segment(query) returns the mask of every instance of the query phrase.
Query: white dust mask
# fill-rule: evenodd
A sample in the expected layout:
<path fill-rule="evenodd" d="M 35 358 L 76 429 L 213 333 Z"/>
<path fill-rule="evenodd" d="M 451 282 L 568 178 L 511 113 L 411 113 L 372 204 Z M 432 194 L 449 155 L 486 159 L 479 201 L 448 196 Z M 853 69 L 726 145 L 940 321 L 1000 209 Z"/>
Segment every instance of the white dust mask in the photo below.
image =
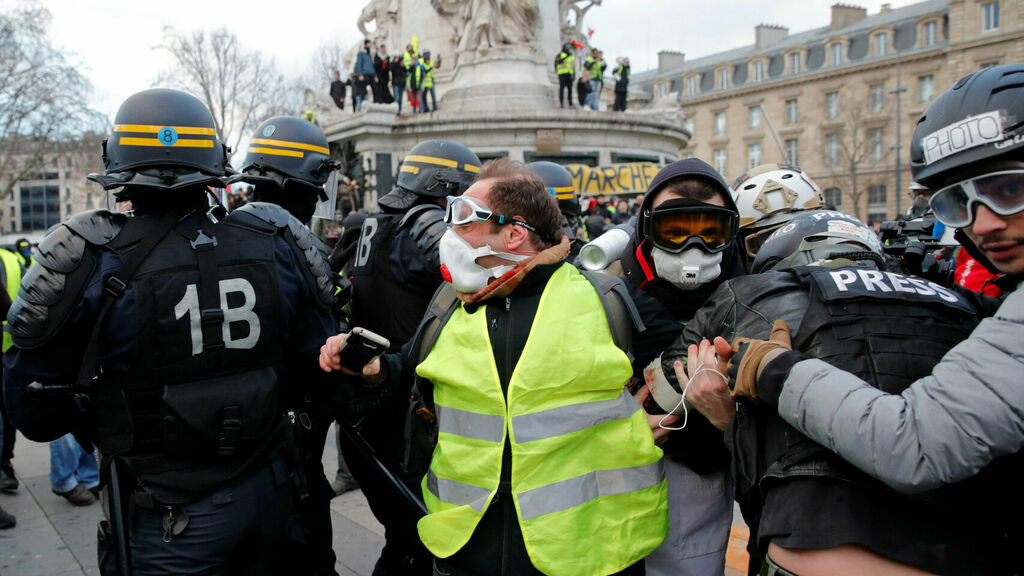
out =
<path fill-rule="evenodd" d="M 475 293 L 486 287 L 491 278 L 497 278 L 515 268 L 513 265 L 503 265 L 487 268 L 478 264 L 476 260 L 481 257 L 491 255 L 517 262 L 527 259 L 529 256 L 494 251 L 489 244 L 475 248 L 450 228 L 444 234 L 439 243 L 439 253 L 443 277 L 459 292 L 469 294 Z"/>
<path fill-rule="evenodd" d="M 693 290 L 719 277 L 721 273 L 722 252 L 711 254 L 704 252 L 701 248 L 695 247 L 684 250 L 677 254 L 669 253 L 654 246 L 652 253 L 657 276 L 667 281 L 680 290 Z"/>

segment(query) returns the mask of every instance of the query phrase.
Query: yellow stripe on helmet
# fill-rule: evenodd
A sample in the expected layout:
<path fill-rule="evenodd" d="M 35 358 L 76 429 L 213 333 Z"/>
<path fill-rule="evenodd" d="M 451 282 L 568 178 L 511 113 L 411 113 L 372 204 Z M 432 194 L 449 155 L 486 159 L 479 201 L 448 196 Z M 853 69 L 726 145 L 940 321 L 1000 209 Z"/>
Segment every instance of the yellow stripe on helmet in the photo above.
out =
<path fill-rule="evenodd" d="M 300 151 L 278 149 L 258 147 L 248 147 L 248 153 L 260 153 L 281 156 L 285 156 L 302 158 L 305 154 Z"/>
<path fill-rule="evenodd" d="M 150 146 L 185 147 L 208 148 L 213 148 L 213 140 L 185 139 L 179 139 L 173 144 L 167 144 L 155 138 L 122 137 L 118 140 L 120 145 L 135 146 Z"/>
<path fill-rule="evenodd" d="M 120 124 L 114 126 L 114 132 L 156 133 L 160 130 L 169 126 L 144 125 L 126 124 Z M 206 127 L 174 126 L 170 126 L 180 135 L 202 135 L 215 136 L 215 129 Z"/>
<path fill-rule="evenodd" d="M 408 172 L 414 174 L 419 174 L 420 168 L 416 166 L 411 166 L 403 164 L 400 168 L 400 172 Z"/>
<path fill-rule="evenodd" d="M 569 200 L 574 198 L 574 193 L 570 192 L 571 193 L 556 194 L 555 196 L 557 200 Z"/>
<path fill-rule="evenodd" d="M 458 168 L 458 162 L 456 161 L 438 157 L 434 157 L 418 155 L 410 155 L 405 158 L 404 162 L 415 162 L 438 165 L 454 168 Z"/>
<path fill-rule="evenodd" d="M 465 164 L 464 166 L 464 170 L 468 172 L 475 173 L 479 173 L 480 171 L 480 167 L 475 165 Z"/>
<path fill-rule="evenodd" d="M 304 143 L 271 139 L 254 139 L 250 141 L 254 144 L 268 145 L 305 150 L 322 153 L 322 154 L 329 155 L 330 153 L 329 149 L 319 146 Z"/>

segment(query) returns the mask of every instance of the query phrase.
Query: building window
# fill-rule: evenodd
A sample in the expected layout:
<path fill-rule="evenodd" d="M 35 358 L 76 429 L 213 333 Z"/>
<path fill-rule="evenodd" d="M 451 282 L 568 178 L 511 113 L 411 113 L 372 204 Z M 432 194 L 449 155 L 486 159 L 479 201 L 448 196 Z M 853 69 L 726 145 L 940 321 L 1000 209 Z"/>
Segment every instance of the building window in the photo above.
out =
<path fill-rule="evenodd" d="M 727 158 L 725 149 L 716 149 L 714 152 L 714 167 L 724 178 L 726 173 L 726 162 Z"/>
<path fill-rule="evenodd" d="M 762 163 L 762 151 L 760 143 L 753 143 L 748 146 L 748 169 L 758 166 Z"/>
<path fill-rule="evenodd" d="M 658 94 L 659 98 L 664 98 L 667 94 L 668 84 L 664 83 L 660 83 L 659 85 L 658 83 Z"/>
<path fill-rule="evenodd" d="M 871 153 L 871 157 L 874 162 L 880 162 L 884 156 L 884 129 L 880 127 L 875 128 L 870 128 L 868 131 L 868 135 L 869 145 Z"/>
<path fill-rule="evenodd" d="M 41 231 L 59 223 L 61 219 L 60 208 L 60 193 L 59 186 L 53 185 L 35 185 L 37 186 L 21 187 L 20 192 L 21 216 L 21 229 L 25 231 Z"/>
<path fill-rule="evenodd" d="M 10 213 L 10 217 L 15 217 L 15 208 L 12 204 L 9 208 Z"/>
<path fill-rule="evenodd" d="M 885 56 L 888 52 L 889 45 L 888 34 L 887 32 L 882 32 L 877 34 L 873 37 L 875 56 L 880 57 Z"/>
<path fill-rule="evenodd" d="M 886 185 L 872 185 L 868 187 L 868 198 L 869 208 L 873 206 L 876 207 L 882 207 L 883 211 L 887 200 L 886 195 Z"/>
<path fill-rule="evenodd" d="M 694 119 L 691 117 L 686 117 L 684 120 L 684 129 L 692 135 L 694 131 Z"/>
<path fill-rule="evenodd" d="M 754 62 L 753 62 L 751 66 L 752 70 L 751 74 L 753 82 L 760 82 L 764 80 L 764 61 L 759 60 Z"/>
<path fill-rule="evenodd" d="M 65 204 L 65 216 L 71 216 L 72 214 L 72 206 L 70 203 L 66 203 L 68 204 Z"/>
<path fill-rule="evenodd" d="M 797 138 L 793 138 L 785 140 L 786 154 L 788 163 L 795 166 L 799 165 L 799 144 Z"/>
<path fill-rule="evenodd" d="M 786 114 L 786 124 L 795 124 L 799 121 L 798 103 L 798 99 L 790 99 L 785 102 Z"/>
<path fill-rule="evenodd" d="M 726 131 L 726 112 L 716 112 L 715 115 L 715 123 L 714 134 L 717 136 L 725 135 Z"/>
<path fill-rule="evenodd" d="M 843 50 L 843 46 L 841 42 L 837 42 L 832 44 L 830 49 L 831 53 L 831 58 L 832 64 L 837 66 L 841 64 L 843 60 L 842 55 Z"/>
<path fill-rule="evenodd" d="M 930 21 L 923 24 L 922 34 L 922 46 L 933 46 L 937 43 L 938 37 L 938 21 Z"/>
<path fill-rule="evenodd" d="M 836 133 L 830 133 L 826 135 L 825 156 L 826 164 L 829 166 L 835 166 L 839 164 L 840 158 L 840 148 L 839 135 Z"/>
<path fill-rule="evenodd" d="M 725 89 L 729 87 L 729 69 L 721 69 L 718 73 L 718 89 Z"/>
<path fill-rule="evenodd" d="M 982 5 L 982 31 L 991 31 L 999 28 L 999 2 L 991 2 L 986 4 Z"/>
<path fill-rule="evenodd" d="M 761 108 L 758 104 L 758 106 L 753 106 L 749 108 L 749 128 L 753 131 L 760 130 L 762 125 L 762 115 Z"/>
<path fill-rule="evenodd" d="M 919 97 L 919 104 L 929 104 L 935 97 L 935 90 L 934 75 L 927 75 L 918 77 Z"/>
<path fill-rule="evenodd" d="M 12 232 L 15 232 L 16 230 L 16 221 L 14 220 L 10 220 L 9 224 L 10 228 L 8 229 Z"/>
<path fill-rule="evenodd" d="M 828 119 L 833 119 L 838 117 L 840 110 L 840 105 L 839 92 L 830 92 L 826 94 L 826 114 Z"/>
<path fill-rule="evenodd" d="M 790 53 L 789 57 L 790 73 L 793 74 L 797 74 L 801 72 L 801 65 L 802 55 L 800 52 Z"/>
<path fill-rule="evenodd" d="M 690 76 L 687 80 L 687 89 L 688 95 L 693 96 L 697 94 L 698 90 L 698 76 Z"/>
<path fill-rule="evenodd" d="M 839 209 L 841 205 L 841 190 L 835 187 L 824 189 L 824 200 L 827 209 Z"/>
<path fill-rule="evenodd" d="M 884 109 L 886 92 L 884 84 L 875 84 L 870 86 L 870 100 L 872 112 L 880 112 Z"/>

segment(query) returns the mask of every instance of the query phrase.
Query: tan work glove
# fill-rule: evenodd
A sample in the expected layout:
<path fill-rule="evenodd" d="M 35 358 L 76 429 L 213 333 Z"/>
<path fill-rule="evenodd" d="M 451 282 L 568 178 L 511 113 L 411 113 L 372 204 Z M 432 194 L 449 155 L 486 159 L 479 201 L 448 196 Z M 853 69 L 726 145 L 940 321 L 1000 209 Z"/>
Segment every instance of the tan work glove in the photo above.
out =
<path fill-rule="evenodd" d="M 729 373 L 730 379 L 734 384 L 732 392 L 733 397 L 748 397 L 756 402 L 758 398 L 756 384 L 757 379 L 761 374 L 768 363 L 784 352 L 792 349 L 790 329 L 786 322 L 782 320 L 776 320 L 773 325 L 769 341 L 745 338 L 737 338 L 733 340 L 732 345 L 733 354 L 729 364 Z"/>

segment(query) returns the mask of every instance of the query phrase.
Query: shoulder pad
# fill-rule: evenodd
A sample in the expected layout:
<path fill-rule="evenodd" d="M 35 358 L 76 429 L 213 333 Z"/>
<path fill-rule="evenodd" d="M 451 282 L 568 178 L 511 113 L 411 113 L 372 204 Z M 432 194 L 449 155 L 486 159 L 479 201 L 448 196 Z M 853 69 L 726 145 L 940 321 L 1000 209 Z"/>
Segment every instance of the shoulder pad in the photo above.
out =
<path fill-rule="evenodd" d="M 325 255 L 326 250 L 319 239 L 304 225 L 285 211 L 289 218 L 287 222 L 288 234 L 295 246 L 301 253 L 305 264 L 305 275 L 318 302 L 329 309 L 333 305 L 335 288 L 332 273 Z"/>
<path fill-rule="evenodd" d="M 434 205 L 425 205 L 427 209 L 417 210 L 414 215 L 410 210 L 411 223 L 410 234 L 417 248 L 425 258 L 430 268 L 436 268 L 440 266 L 439 251 L 438 246 L 441 238 L 448 228 L 444 220 L 444 210 Z M 403 220 L 403 224 L 409 220 Z"/>
<path fill-rule="evenodd" d="M 287 210 L 276 204 L 265 202 L 250 202 L 235 210 L 230 214 L 248 215 L 270 224 L 276 228 L 283 228 L 289 226 L 289 220 L 293 218 Z"/>
<path fill-rule="evenodd" d="M 622 277 L 586 270 L 579 270 L 591 283 L 600 296 L 615 344 L 627 354 L 631 362 L 634 360 L 632 336 L 634 329 L 636 333 L 643 332 L 646 328 Z"/>
<path fill-rule="evenodd" d="M 107 210 L 95 210 L 78 214 L 70 218 L 64 225 L 92 244 L 102 246 L 112 241 L 124 227 L 128 217 L 122 214 L 114 213 Z"/>
<path fill-rule="evenodd" d="M 89 218 L 83 218 L 95 213 L 79 214 L 69 222 L 59 227 L 39 244 L 37 262 L 25 274 L 17 297 L 10 308 L 8 327 L 15 345 L 27 349 L 37 347 L 48 341 L 62 325 L 78 303 L 95 265 L 96 259 L 87 249 L 88 238 L 78 235 L 69 225 L 77 219 L 76 226 L 95 238 L 104 239 L 102 224 L 91 226 Z M 113 233 L 105 242 L 109 242 L 117 233 Z M 101 215 L 97 222 L 105 220 Z"/>

